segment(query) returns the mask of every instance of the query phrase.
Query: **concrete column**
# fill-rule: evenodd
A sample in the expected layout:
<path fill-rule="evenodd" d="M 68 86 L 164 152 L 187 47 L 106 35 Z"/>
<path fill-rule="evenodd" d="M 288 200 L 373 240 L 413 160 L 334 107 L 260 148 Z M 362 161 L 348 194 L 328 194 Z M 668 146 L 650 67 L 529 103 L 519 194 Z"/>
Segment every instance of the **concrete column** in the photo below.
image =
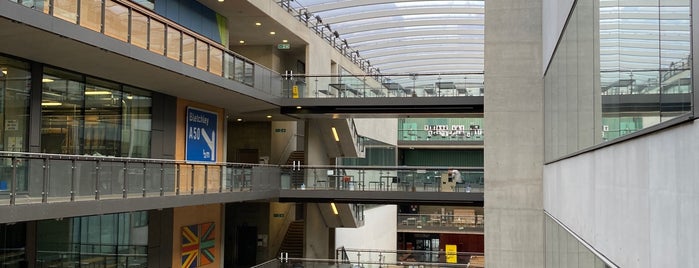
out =
<path fill-rule="evenodd" d="M 488 0 L 485 9 L 485 76 L 484 123 L 486 127 L 484 156 L 485 165 L 485 249 L 486 263 L 488 268 L 511 267 L 544 267 L 544 223 L 542 185 L 543 181 L 543 99 L 542 52 L 542 0 L 511 1 L 507 0 Z"/>

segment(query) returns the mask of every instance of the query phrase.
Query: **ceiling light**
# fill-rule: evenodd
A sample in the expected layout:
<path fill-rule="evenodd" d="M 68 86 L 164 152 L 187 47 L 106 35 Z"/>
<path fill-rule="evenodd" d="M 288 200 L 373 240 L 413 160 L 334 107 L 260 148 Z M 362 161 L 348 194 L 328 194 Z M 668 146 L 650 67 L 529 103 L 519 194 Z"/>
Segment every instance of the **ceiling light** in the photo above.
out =
<path fill-rule="evenodd" d="M 266 118 L 271 119 L 272 117 L 272 115 L 267 115 Z"/>
<path fill-rule="evenodd" d="M 256 26 L 260 26 L 263 24 L 259 22 L 256 22 L 255 24 Z"/>
<path fill-rule="evenodd" d="M 8 71 L 7 68 L 3 68 L 5 67 L 1 68 L 1 72 L 5 75 L 7 75 Z"/>
<path fill-rule="evenodd" d="M 126 97 L 128 99 L 133 99 L 134 98 L 133 95 L 128 94 Z"/>
<path fill-rule="evenodd" d="M 59 106 L 63 104 L 59 102 L 42 102 L 42 104 L 40 105 L 45 106 Z"/>
<path fill-rule="evenodd" d="M 218 0 L 218 2 L 224 2 L 224 0 Z"/>
<path fill-rule="evenodd" d="M 336 142 L 339 142 L 339 137 L 337 131 L 335 127 L 332 127 L 332 131 L 334 138 Z"/>
<path fill-rule="evenodd" d="M 330 204 L 334 214 L 337 215 L 339 214 L 335 204 L 332 202 Z"/>
<path fill-rule="evenodd" d="M 239 122 L 242 122 L 244 120 L 241 118 L 237 118 L 238 123 Z"/>
<path fill-rule="evenodd" d="M 302 109 L 302 107 L 300 106 L 295 107 L 298 109 Z"/>
<path fill-rule="evenodd" d="M 111 95 L 112 93 L 113 92 L 102 90 L 100 91 L 85 91 L 84 95 Z"/>
<path fill-rule="evenodd" d="M 285 39 L 281 41 L 284 43 L 287 43 L 288 41 L 289 40 Z"/>
<path fill-rule="evenodd" d="M 273 31 L 272 32 L 271 30 L 270 35 L 274 35 L 277 33 Z"/>
<path fill-rule="evenodd" d="M 240 44 L 244 44 L 246 42 L 244 40 L 240 40 L 239 42 Z"/>
<path fill-rule="evenodd" d="M 49 78 L 43 78 L 42 81 L 43 83 L 47 83 L 54 82 L 54 80 Z"/>

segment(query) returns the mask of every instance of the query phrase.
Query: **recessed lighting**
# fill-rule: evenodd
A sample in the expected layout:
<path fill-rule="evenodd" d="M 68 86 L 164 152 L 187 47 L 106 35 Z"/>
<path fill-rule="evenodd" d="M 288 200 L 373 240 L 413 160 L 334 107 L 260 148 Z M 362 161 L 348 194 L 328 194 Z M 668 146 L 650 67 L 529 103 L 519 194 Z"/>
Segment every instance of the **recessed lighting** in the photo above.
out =
<path fill-rule="evenodd" d="M 259 22 L 256 22 L 255 24 L 256 26 L 260 26 L 263 24 Z"/>
<path fill-rule="evenodd" d="M 241 122 L 244 120 L 241 118 L 237 118 L 236 121 Z"/>
<path fill-rule="evenodd" d="M 224 0 L 218 0 L 218 2 L 224 2 Z"/>
<path fill-rule="evenodd" d="M 271 30 L 270 35 L 274 35 L 277 33 L 273 31 L 272 32 Z"/>
<path fill-rule="evenodd" d="M 298 109 L 302 109 L 302 107 L 300 106 L 295 107 Z"/>
<path fill-rule="evenodd" d="M 284 43 L 287 43 L 289 41 L 285 39 L 281 41 Z"/>
<path fill-rule="evenodd" d="M 54 82 L 54 80 L 52 79 L 47 78 L 43 78 L 42 81 L 42 82 L 47 83 Z"/>
<path fill-rule="evenodd" d="M 272 119 L 272 115 L 267 115 L 266 118 L 270 119 L 271 117 Z"/>
<path fill-rule="evenodd" d="M 239 42 L 240 44 L 244 44 L 246 42 L 244 40 L 240 40 Z"/>
<path fill-rule="evenodd" d="M 2 68 L 1 71 L 4 75 L 7 75 L 8 71 L 7 68 Z"/>

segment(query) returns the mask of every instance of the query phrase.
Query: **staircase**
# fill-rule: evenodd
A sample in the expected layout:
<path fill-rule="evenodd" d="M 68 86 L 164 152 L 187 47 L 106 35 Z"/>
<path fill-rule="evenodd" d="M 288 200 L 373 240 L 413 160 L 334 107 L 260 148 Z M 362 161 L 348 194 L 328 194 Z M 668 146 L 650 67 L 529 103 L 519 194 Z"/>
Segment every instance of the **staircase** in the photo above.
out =
<path fill-rule="evenodd" d="M 303 258 L 304 246 L 304 237 L 305 221 L 299 220 L 291 223 L 286 234 L 282 243 L 279 251 L 288 253 L 288 258 Z"/>
<path fill-rule="evenodd" d="M 292 165 L 295 161 L 301 165 L 304 165 L 305 153 L 304 151 L 293 151 L 289 156 L 289 157 L 286 162 L 286 165 Z M 292 187 L 300 187 L 300 185 L 304 183 L 304 173 L 300 171 L 298 172 L 293 172 L 291 175 L 291 183 Z"/>

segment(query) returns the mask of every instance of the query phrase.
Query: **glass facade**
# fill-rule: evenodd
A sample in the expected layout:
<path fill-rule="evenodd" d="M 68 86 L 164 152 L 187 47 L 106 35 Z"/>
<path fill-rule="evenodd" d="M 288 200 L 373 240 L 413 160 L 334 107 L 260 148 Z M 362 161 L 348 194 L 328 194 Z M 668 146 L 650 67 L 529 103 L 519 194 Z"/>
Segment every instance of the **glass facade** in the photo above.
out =
<path fill-rule="evenodd" d="M 483 117 L 477 118 L 409 118 L 399 119 L 398 140 L 403 141 L 467 141 L 482 142 L 484 137 L 483 126 Z"/>
<path fill-rule="evenodd" d="M 150 156 L 151 108 L 151 95 L 145 91 L 112 82 L 51 68 L 45 68 L 42 84 L 42 121 L 41 152 L 63 154 L 116 156 L 145 158 Z"/>
<path fill-rule="evenodd" d="M 148 213 L 143 211 L 124 213 L 78 217 L 66 219 L 46 220 L 37 222 L 37 265 L 43 267 L 147 267 L 148 227 Z"/>
<path fill-rule="evenodd" d="M 690 1 L 645 0 L 635 1 L 600 0 L 587 0 L 576 2 L 545 76 L 545 88 L 546 160 L 550 161 L 578 151 L 637 131 L 655 125 L 691 111 L 691 104 Z"/>

